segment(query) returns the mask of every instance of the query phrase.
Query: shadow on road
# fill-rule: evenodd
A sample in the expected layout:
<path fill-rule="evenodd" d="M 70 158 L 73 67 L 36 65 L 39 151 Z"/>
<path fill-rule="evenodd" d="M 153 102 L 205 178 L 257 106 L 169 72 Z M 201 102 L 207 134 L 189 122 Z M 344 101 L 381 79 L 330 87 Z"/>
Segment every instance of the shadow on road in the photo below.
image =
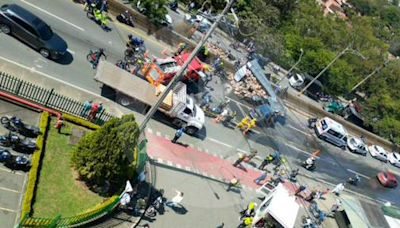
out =
<path fill-rule="evenodd" d="M 55 62 L 60 64 L 63 65 L 68 65 L 72 63 L 73 59 L 73 57 L 71 53 L 67 52 L 64 55 L 64 56 L 57 60 L 55 60 Z"/>

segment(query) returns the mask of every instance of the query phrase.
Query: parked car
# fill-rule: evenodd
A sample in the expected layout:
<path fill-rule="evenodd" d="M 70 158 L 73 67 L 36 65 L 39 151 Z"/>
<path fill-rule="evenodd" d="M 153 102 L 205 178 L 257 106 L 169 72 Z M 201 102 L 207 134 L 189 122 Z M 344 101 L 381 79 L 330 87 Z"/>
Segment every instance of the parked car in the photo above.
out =
<path fill-rule="evenodd" d="M 381 185 L 385 187 L 392 188 L 393 188 L 397 187 L 398 183 L 398 182 L 394 174 L 389 171 L 385 172 L 380 172 L 377 174 L 377 178 Z"/>
<path fill-rule="evenodd" d="M 296 88 L 301 88 L 303 86 L 304 82 L 304 77 L 297 73 L 292 73 L 294 74 L 289 75 L 289 79 L 288 80 L 291 87 Z"/>
<path fill-rule="evenodd" d="M 391 152 L 393 153 L 389 153 L 387 157 L 388 157 L 388 161 L 393 165 L 400 168 L 400 154 L 395 152 Z"/>
<path fill-rule="evenodd" d="M 367 145 L 359 138 L 355 137 L 349 137 L 347 141 L 347 146 L 348 148 L 351 152 L 360 154 L 364 156 L 366 156 L 368 151 Z"/>
<path fill-rule="evenodd" d="M 376 145 L 372 145 L 368 147 L 368 150 L 372 157 L 373 157 L 384 162 L 387 162 L 387 152 L 381 147 Z"/>
<path fill-rule="evenodd" d="M 185 17 L 185 19 L 189 24 L 194 25 L 198 25 L 197 29 L 202 33 L 206 33 L 211 26 L 212 24 L 209 20 L 201 15 L 194 15 L 186 14 Z"/>
<path fill-rule="evenodd" d="M 52 29 L 42 20 L 27 10 L 16 4 L 6 4 L 1 6 L 0 11 L 0 31 L 6 34 L 12 35 L 36 50 L 38 50 L 41 55 L 46 58 L 57 59 L 64 55 L 67 50 L 67 43 L 62 38 L 52 31 Z"/>

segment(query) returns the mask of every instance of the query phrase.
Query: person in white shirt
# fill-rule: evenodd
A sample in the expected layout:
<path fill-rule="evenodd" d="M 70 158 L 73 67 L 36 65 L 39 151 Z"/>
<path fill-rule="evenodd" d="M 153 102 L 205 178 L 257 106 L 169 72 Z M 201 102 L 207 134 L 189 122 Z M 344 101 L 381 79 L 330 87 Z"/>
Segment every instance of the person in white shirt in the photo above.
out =
<path fill-rule="evenodd" d="M 183 199 L 183 197 L 184 193 L 179 191 L 175 190 L 177 194 L 170 200 L 172 201 L 168 201 L 166 204 L 167 206 L 172 207 L 179 207 L 181 202 Z"/>

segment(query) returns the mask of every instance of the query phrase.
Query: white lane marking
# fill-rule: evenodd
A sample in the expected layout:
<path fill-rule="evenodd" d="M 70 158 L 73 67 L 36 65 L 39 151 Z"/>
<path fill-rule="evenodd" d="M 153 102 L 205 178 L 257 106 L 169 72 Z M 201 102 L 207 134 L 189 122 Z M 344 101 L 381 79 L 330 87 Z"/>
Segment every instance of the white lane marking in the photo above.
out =
<path fill-rule="evenodd" d="M 161 136 L 161 132 L 159 131 L 157 131 L 156 134 L 156 136 L 160 137 Z"/>
<path fill-rule="evenodd" d="M 222 145 L 230 148 L 232 148 L 234 147 L 230 145 L 215 139 L 208 137 L 207 139 L 211 141 Z"/>
<path fill-rule="evenodd" d="M 356 174 L 367 179 L 369 179 L 371 178 L 365 175 L 350 169 L 347 169 L 347 171 L 352 172 L 350 173 Z"/>
<path fill-rule="evenodd" d="M 22 2 L 30 6 L 47 14 L 61 21 L 74 27 L 79 30 L 84 31 L 85 31 L 84 29 L 64 19 L 49 12 L 31 3 L 24 0 L 19 0 Z"/>
<path fill-rule="evenodd" d="M 40 74 L 43 76 L 59 82 L 74 88 L 82 91 L 96 97 L 101 97 L 100 95 L 86 89 L 84 89 L 70 83 L 54 77 L 48 74 L 38 71 L 33 67 L 29 67 L 22 64 L 6 58 L 2 56 L 0 56 L 0 60 L 1 59 L 8 62 L 13 64 L 30 71 L 33 72 Z"/>
<path fill-rule="evenodd" d="M 7 191 L 15 193 L 21 193 L 17 190 L 11 189 L 3 187 L 0 187 L 0 190 Z"/>
<path fill-rule="evenodd" d="M 72 53 L 70 54 L 75 55 L 75 52 L 69 49 L 67 49 L 67 52 Z"/>
<path fill-rule="evenodd" d="M 151 135 L 153 132 L 154 131 L 150 128 L 147 128 L 147 130 Z"/>
<path fill-rule="evenodd" d="M 238 148 L 236 150 L 243 153 L 248 153 L 248 152 L 242 149 Z"/>
<path fill-rule="evenodd" d="M 289 125 L 288 127 L 296 131 L 306 135 L 313 135 L 307 132 L 294 127 Z"/>
<path fill-rule="evenodd" d="M 6 208 L 0 207 L 0 211 L 1 210 L 9 212 L 15 213 L 18 211 L 15 210 Z"/>
<path fill-rule="evenodd" d="M 304 153 L 308 155 L 312 155 L 312 153 L 301 149 L 294 146 L 290 144 L 287 144 L 287 146 L 300 152 Z M 320 159 L 321 158 L 317 156 L 316 159 Z"/>
<path fill-rule="evenodd" d="M 21 210 L 18 210 L 17 214 L 15 217 L 14 223 L 16 227 L 20 219 L 21 215 Z M 27 181 L 27 176 L 29 175 L 24 175 L 24 179 L 22 187 L 20 193 L 24 192 Z M 24 194 L 20 194 L 19 201 L 18 205 L 20 206 L 22 205 L 22 201 L 24 196 Z"/>

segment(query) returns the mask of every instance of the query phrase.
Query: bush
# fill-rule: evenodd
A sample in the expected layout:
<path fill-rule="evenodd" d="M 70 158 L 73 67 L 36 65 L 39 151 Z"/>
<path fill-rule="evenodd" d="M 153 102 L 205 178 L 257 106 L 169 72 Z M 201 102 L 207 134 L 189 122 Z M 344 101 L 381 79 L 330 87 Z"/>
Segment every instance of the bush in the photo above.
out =
<path fill-rule="evenodd" d="M 89 121 L 82 118 L 78 117 L 68 114 L 65 113 L 61 116 L 63 116 L 64 120 L 71 122 L 77 125 L 78 125 L 94 130 L 96 130 L 100 128 L 100 126 L 93 123 Z"/>
<path fill-rule="evenodd" d="M 40 131 L 43 133 L 37 137 L 37 147 L 38 147 L 37 151 L 33 154 L 32 159 L 32 165 L 30 170 L 27 188 L 24 199 L 21 215 L 22 218 L 26 215 L 30 215 L 32 211 L 32 206 L 35 194 L 36 186 L 39 174 L 42 155 L 45 139 L 47 133 L 49 122 L 49 112 L 43 112 L 41 116 L 40 125 Z"/>
<path fill-rule="evenodd" d="M 87 134 L 82 138 L 73 152 L 71 162 L 78 172 L 79 176 L 93 189 L 98 192 L 107 193 L 112 193 L 120 189 L 123 184 L 134 175 L 134 149 L 136 148 L 139 134 L 139 129 L 135 119 L 134 115 L 127 115 L 119 119 L 115 118 L 109 121 L 99 129 L 91 133 Z"/>

